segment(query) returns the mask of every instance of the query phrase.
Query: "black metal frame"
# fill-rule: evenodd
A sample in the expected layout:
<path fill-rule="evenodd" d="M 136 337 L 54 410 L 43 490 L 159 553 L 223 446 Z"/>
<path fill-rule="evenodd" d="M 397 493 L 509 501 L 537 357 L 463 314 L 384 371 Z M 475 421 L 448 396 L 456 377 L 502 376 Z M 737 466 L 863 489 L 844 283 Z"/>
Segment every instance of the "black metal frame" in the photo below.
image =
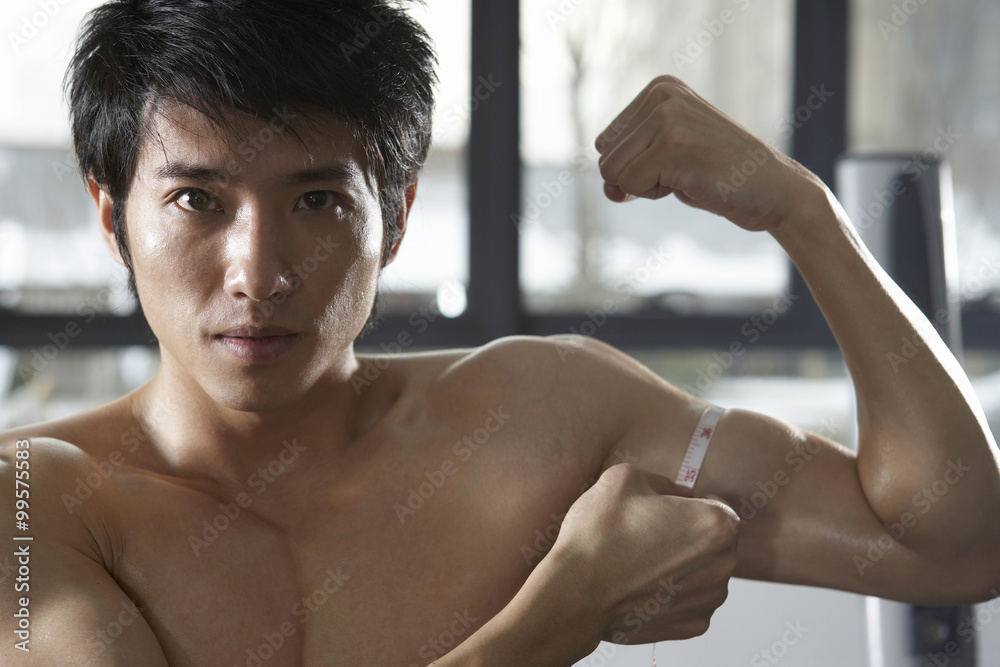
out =
<path fill-rule="evenodd" d="M 505 335 L 565 333 L 587 321 L 585 315 L 537 315 L 524 312 L 518 278 L 518 230 L 511 217 L 521 207 L 521 167 L 519 151 L 519 2 L 472 1 L 472 81 L 489 76 L 502 83 L 485 103 L 472 112 L 468 151 L 468 182 L 470 221 L 468 308 L 457 318 L 436 317 L 419 335 L 401 336 L 415 333 L 409 314 L 391 314 L 358 346 L 375 347 L 405 340 L 418 347 L 472 347 Z M 792 156 L 833 186 L 834 159 L 846 148 L 847 103 L 848 0 L 797 0 L 795 26 L 794 107 L 809 98 L 811 86 L 823 84 L 835 94 L 793 135 Z M 612 315 L 593 335 L 619 347 L 727 346 L 737 335 L 746 318 L 711 316 L 676 316 L 664 312 L 628 316 Z M 793 270 L 792 293 L 800 297 L 756 345 L 764 347 L 833 347 L 836 343 L 801 277 Z M 74 347 L 154 344 L 154 339 L 141 316 L 99 318 L 81 328 L 81 333 L 71 341 Z M 65 316 L 26 316 L 0 311 L 0 345 L 28 348 L 43 346 L 73 318 Z M 1000 313 L 981 309 L 963 314 L 966 347 L 997 347 L 1000 343 Z"/>

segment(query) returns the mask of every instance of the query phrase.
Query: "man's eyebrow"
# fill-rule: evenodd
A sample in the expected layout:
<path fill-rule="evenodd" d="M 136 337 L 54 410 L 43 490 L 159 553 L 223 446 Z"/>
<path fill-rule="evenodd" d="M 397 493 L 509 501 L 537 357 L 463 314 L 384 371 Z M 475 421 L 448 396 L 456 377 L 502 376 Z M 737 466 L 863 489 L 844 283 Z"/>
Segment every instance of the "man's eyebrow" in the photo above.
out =
<path fill-rule="evenodd" d="M 282 179 L 285 184 L 292 185 L 337 181 L 348 181 L 362 175 L 360 169 L 352 164 L 341 162 L 336 162 L 302 170 L 291 173 Z M 229 180 L 221 170 L 212 167 L 176 161 L 169 161 L 157 168 L 155 173 L 157 178 L 162 180 L 177 179 L 186 179 L 210 182 L 225 182 Z"/>
<path fill-rule="evenodd" d="M 177 178 L 201 181 L 218 182 L 225 182 L 227 179 L 220 170 L 209 167 L 173 161 L 169 161 L 158 167 L 155 173 L 156 177 L 161 180 L 177 179 Z"/>
<path fill-rule="evenodd" d="M 348 181 L 361 176 L 360 170 L 354 165 L 342 162 L 334 162 L 332 163 L 298 171 L 289 175 L 284 179 L 285 183 L 292 185 L 337 181 Z"/>

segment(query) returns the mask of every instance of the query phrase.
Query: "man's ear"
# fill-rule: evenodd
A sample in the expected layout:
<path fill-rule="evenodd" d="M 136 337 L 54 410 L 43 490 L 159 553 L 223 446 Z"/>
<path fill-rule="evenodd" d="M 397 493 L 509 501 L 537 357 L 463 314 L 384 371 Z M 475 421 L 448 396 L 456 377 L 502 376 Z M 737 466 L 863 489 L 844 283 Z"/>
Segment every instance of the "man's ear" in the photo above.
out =
<path fill-rule="evenodd" d="M 387 259 L 385 265 L 391 264 L 398 252 L 407 228 L 407 222 L 409 214 L 416 196 L 418 181 L 414 181 L 405 191 L 404 201 L 399 213 L 397 224 L 399 232 L 397 239 L 391 248 Z"/>
<path fill-rule="evenodd" d="M 88 177 L 87 182 L 88 190 L 97 207 L 101 235 L 113 259 L 121 265 L 126 266 L 118 247 L 113 224 L 113 202 L 106 189 L 102 188 L 92 177 Z"/>

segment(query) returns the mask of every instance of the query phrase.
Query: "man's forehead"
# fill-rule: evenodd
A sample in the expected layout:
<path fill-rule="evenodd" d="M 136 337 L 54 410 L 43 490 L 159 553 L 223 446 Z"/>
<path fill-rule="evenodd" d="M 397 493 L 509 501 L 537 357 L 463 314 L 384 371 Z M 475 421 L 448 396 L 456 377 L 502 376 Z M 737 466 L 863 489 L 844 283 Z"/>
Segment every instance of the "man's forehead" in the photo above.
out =
<path fill-rule="evenodd" d="M 332 113 L 324 111 L 311 111 L 307 114 L 287 106 L 273 109 L 270 116 L 254 116 L 243 111 L 231 110 L 224 112 L 218 121 L 187 105 L 172 101 L 162 101 L 150 110 L 149 123 L 139 151 L 139 161 L 144 172 L 161 172 L 171 164 L 200 165 L 240 172 L 256 163 L 280 171 L 295 171 L 333 164 L 341 165 L 345 176 L 357 175 L 372 185 L 363 150 L 352 129 Z"/>

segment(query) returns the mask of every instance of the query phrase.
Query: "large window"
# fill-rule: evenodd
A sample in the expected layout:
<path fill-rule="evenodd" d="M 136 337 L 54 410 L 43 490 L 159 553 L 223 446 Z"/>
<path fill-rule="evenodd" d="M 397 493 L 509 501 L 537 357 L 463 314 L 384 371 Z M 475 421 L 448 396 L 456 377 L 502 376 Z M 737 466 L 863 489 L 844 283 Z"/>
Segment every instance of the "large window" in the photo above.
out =
<path fill-rule="evenodd" d="M 781 249 L 768 235 L 745 232 L 721 218 L 680 204 L 675 198 L 614 204 L 603 196 L 593 139 L 657 74 L 673 74 L 740 123 L 784 152 L 790 150 L 789 112 L 792 88 L 793 4 L 791 0 L 763 3 L 727 0 L 693 2 L 686 0 L 592 0 L 586 3 L 546 2 L 521 2 L 523 207 L 519 219 L 522 257 L 520 279 L 528 312 L 577 312 L 600 305 L 611 297 L 623 313 L 652 308 L 682 313 L 750 313 L 789 287 L 789 265 Z"/>

